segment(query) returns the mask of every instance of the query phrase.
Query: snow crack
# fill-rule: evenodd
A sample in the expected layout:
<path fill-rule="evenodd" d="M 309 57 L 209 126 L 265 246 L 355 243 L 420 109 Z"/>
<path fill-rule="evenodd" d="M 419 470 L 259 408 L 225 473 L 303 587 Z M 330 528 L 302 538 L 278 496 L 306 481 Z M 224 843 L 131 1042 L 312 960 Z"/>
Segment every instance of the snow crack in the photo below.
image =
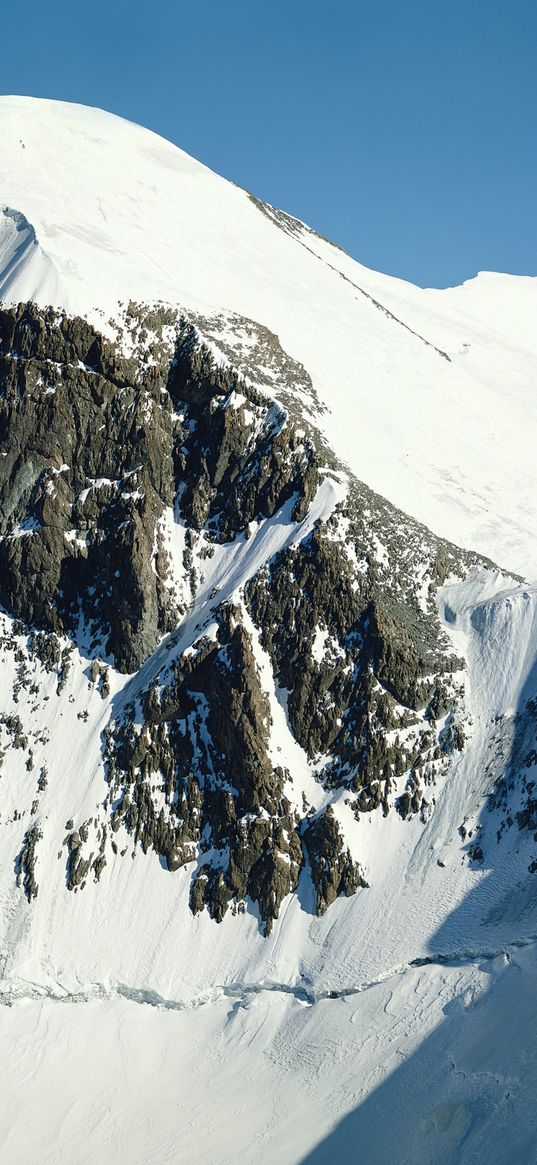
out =
<path fill-rule="evenodd" d="M 60 1004 L 64 1003 L 79 1004 L 98 1000 L 125 999 L 131 1002 L 164 1010 L 189 1011 L 202 1007 L 212 1006 L 226 999 L 242 1002 L 253 996 L 266 994 L 287 995 L 306 1006 L 313 1006 L 321 1002 L 345 999 L 372 989 L 396 976 L 401 976 L 417 968 L 429 967 L 470 965 L 485 962 L 492 962 L 503 957 L 507 962 L 511 962 L 511 953 L 537 944 L 537 935 L 516 940 L 497 949 L 465 950 L 419 956 L 405 963 L 390 969 L 369 980 L 336 989 L 317 990 L 308 979 L 296 984 L 267 980 L 255 982 L 241 981 L 213 986 L 201 995 L 188 1000 L 175 999 L 164 996 L 152 989 L 118 983 L 114 985 L 95 983 L 74 992 L 66 990 L 59 983 L 47 986 L 20 980 L 0 980 L 0 1005 L 10 1007 L 23 1000 L 46 1000 Z"/>

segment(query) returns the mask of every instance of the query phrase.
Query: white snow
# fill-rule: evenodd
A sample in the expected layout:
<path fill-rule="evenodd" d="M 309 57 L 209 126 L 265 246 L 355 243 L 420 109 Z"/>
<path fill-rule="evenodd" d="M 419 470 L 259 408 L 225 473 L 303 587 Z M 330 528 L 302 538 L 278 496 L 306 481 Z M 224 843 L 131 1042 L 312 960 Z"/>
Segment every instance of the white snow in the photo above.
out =
<path fill-rule="evenodd" d="M 329 637 L 329 633 L 328 630 L 317 627 L 315 633 L 312 649 L 312 655 L 315 661 L 319 664 L 323 662 L 325 654 L 327 641 Z"/>
<path fill-rule="evenodd" d="M 357 1136 L 366 1161 L 389 1163 L 395 1137 L 403 1162 L 469 1162 L 481 1158 L 503 1165 L 514 1133 L 508 1114 L 516 1111 L 517 1160 L 534 1160 L 523 1148 L 532 1131 L 525 1107 L 537 1073 L 532 1040 L 536 909 L 524 881 L 529 842 L 517 829 L 505 838 L 490 868 L 476 870 L 463 863 L 458 824 L 482 812 L 491 724 L 499 716 L 507 727 L 525 694 L 537 657 L 537 588 L 512 586 L 506 576 L 483 571 L 464 584 L 446 584 L 438 597 L 446 628 L 468 663 L 468 714 L 473 723 L 471 745 L 435 788 L 436 811 L 428 825 L 374 813 L 355 822 L 340 792 L 333 802 L 348 842 L 365 867 L 372 887 L 335 904 L 323 918 L 312 918 L 304 892 L 286 901 L 269 939 L 262 938 L 253 915 L 227 916 L 220 926 L 187 910 L 188 876 L 180 871 L 172 877 L 142 855 L 111 858 L 98 887 L 89 884 L 79 896 L 64 893 L 64 861 L 36 865 L 40 896 L 31 914 L 12 882 L 2 883 L 3 951 L 0 1022 L 5 1048 L 2 1085 L 9 1099 L 25 1080 L 20 1118 L 2 1129 L 3 1159 L 29 1163 L 40 1145 L 40 1160 L 76 1161 L 76 1143 L 84 1144 L 81 1161 L 190 1161 L 206 1165 L 234 1160 L 299 1163 L 311 1151 L 313 1162 L 351 1160 Z M 31 721 L 37 738 L 48 726 L 51 740 L 33 744 L 37 764 L 46 763 L 50 782 L 40 809 L 39 825 L 61 839 L 67 813 L 79 821 L 98 814 L 103 792 L 98 740 L 110 708 L 88 681 L 86 664 L 75 655 L 65 691 L 57 698 L 51 677 L 48 705 L 31 712 L 31 698 L 22 692 L 12 711 Z M 315 798 L 310 766 L 288 730 L 284 696 L 276 691 L 268 659 L 254 633 L 254 653 L 271 703 L 273 756 L 292 771 L 291 796 Z M 3 862 L 13 853 L 27 823 L 14 821 L 2 831 Z M 7 792 L 16 804 L 21 781 L 29 780 L 22 750 Z M 126 681 L 111 671 L 112 701 Z M 51 1101 L 39 1107 L 44 1072 Z M 6 693 L 13 687 L 4 659 L 2 681 Z M 39 1120 L 24 1120 L 24 1113 L 38 1107 Z M 89 712 L 87 726 L 76 718 L 81 707 Z M 488 1034 L 500 1029 L 504 1045 Z M 10 819 L 9 796 L 2 811 Z"/>

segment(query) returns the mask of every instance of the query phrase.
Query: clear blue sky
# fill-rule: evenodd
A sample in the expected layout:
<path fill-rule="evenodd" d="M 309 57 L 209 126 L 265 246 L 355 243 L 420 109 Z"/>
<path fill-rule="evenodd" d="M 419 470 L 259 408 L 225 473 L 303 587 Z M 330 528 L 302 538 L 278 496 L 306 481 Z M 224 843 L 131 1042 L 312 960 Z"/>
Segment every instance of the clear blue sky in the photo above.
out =
<path fill-rule="evenodd" d="M 368 265 L 426 285 L 443 286 L 459 282 L 483 268 L 537 275 L 537 0 L 207 0 L 48 0 L 28 0 L 2 5 L 2 91 L 52 97 L 100 106 L 153 128 L 229 178 L 309 222 Z"/>

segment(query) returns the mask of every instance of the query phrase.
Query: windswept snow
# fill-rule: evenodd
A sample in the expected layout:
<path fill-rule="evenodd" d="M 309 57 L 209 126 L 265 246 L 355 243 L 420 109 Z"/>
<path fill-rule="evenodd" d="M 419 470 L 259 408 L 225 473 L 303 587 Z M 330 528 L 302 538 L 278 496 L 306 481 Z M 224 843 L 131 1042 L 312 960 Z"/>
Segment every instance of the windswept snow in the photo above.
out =
<path fill-rule="evenodd" d="M 0 214 L 0 299 L 6 302 L 44 299 L 51 303 L 57 302 L 62 292 L 62 286 L 46 254 L 38 243 L 33 226 L 19 211 L 5 207 Z"/>
<path fill-rule="evenodd" d="M 537 278 L 486 274 L 448 291 L 424 290 L 367 269 L 296 222 L 263 210 L 245 193 L 155 134 L 96 109 L 19 97 L 0 97 L 0 204 L 9 209 L 0 218 L 0 297 L 10 302 L 31 298 L 91 316 L 102 328 L 118 311 L 118 301 L 161 299 L 210 316 L 236 313 L 273 330 L 287 354 L 304 365 L 327 412 L 318 415 L 331 446 L 362 480 L 443 536 L 487 555 L 507 569 L 537 578 L 537 489 L 533 438 L 537 421 L 537 401 L 534 390 L 537 368 Z"/>

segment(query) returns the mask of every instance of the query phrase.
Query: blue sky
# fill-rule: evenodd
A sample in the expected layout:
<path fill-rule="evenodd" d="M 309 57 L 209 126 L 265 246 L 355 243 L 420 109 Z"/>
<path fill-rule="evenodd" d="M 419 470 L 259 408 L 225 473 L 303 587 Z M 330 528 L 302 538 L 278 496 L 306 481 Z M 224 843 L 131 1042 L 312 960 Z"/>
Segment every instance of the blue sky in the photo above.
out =
<path fill-rule="evenodd" d="M 260 0 L 92 0 L 26 0 L 22 6 L 5 5 L 2 12 L 2 90 L 95 104 L 151 127 L 232 180 L 311 223 L 366 264 L 425 285 L 447 286 L 488 268 L 537 275 L 537 4 L 535 0 Z"/>

